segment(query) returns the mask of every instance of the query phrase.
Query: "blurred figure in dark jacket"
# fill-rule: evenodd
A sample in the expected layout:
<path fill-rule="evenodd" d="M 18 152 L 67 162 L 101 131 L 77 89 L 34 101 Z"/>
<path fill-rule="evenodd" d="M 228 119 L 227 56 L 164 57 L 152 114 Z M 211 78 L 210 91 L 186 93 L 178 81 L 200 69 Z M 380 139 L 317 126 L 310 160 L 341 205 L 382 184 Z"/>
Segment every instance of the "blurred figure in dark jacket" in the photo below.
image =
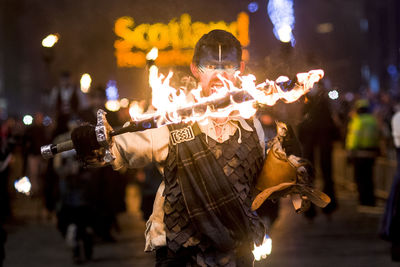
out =
<path fill-rule="evenodd" d="M 92 189 L 96 198 L 96 203 L 95 210 L 96 222 L 94 228 L 97 235 L 107 242 L 114 242 L 115 240 L 111 233 L 112 228 L 114 227 L 119 230 L 116 217 L 118 213 L 125 211 L 126 207 L 125 202 L 126 176 L 122 175 L 118 172 L 114 171 L 111 166 L 106 166 L 101 168 L 94 168 L 88 170 L 94 178 L 95 183 Z M 91 88 L 88 94 L 88 100 L 89 106 L 85 109 L 79 112 L 79 117 L 82 123 L 89 123 L 93 125 L 97 124 L 97 118 L 96 114 L 99 109 L 104 109 L 107 113 L 107 120 L 111 126 L 115 128 L 121 126 L 122 122 L 119 121 L 118 113 L 110 111 L 105 108 L 106 98 L 106 89 L 102 86 L 97 86 L 92 88 Z"/>
<path fill-rule="evenodd" d="M 4 230 L 3 226 L 6 221 L 11 215 L 10 198 L 8 185 L 9 183 L 10 165 L 13 158 L 12 154 L 17 141 L 11 134 L 7 135 L 8 136 L 3 136 L 0 140 L 0 267 L 3 266 L 3 262 L 5 258 L 5 251 L 4 247 L 6 240 L 7 235 L 5 230 Z"/>
<path fill-rule="evenodd" d="M 74 263 L 80 263 L 86 260 L 91 260 L 93 252 L 93 240 L 94 210 L 95 198 L 93 195 L 93 180 L 89 171 L 83 168 L 82 164 L 76 159 L 76 151 L 72 150 L 55 155 L 54 161 L 54 169 L 59 178 L 60 190 L 60 200 L 59 209 L 57 213 L 58 223 L 58 228 L 65 239 L 67 244 L 72 250 Z M 54 142 L 59 143 L 70 139 L 70 132 L 57 136 Z"/>
<path fill-rule="evenodd" d="M 302 145 L 304 158 L 308 159 L 315 167 L 317 162 L 318 162 L 322 173 L 323 185 L 322 191 L 328 195 L 331 199 L 331 202 L 322 210 L 326 214 L 330 214 L 337 208 L 337 204 L 332 175 L 332 156 L 333 144 L 335 140 L 339 139 L 339 130 L 334 121 L 330 103 L 325 89 L 319 85 L 316 85 L 307 95 L 307 100 L 303 107 L 304 120 L 298 125 L 299 138 Z M 311 219 L 316 216 L 315 206 L 311 205 L 310 209 L 305 212 L 305 216 Z"/>
<path fill-rule="evenodd" d="M 44 116 L 41 112 L 37 112 L 34 117 L 33 124 L 26 129 L 25 134 L 25 147 L 27 170 L 27 175 L 30 180 L 32 185 L 31 194 L 36 197 L 42 198 L 44 191 L 44 177 L 45 171 L 47 167 L 47 161 L 41 156 L 40 147 L 49 143 L 50 139 L 46 127 L 43 123 Z"/>
<path fill-rule="evenodd" d="M 152 163 L 141 169 L 136 173 L 136 178 L 139 184 L 141 191 L 142 199 L 140 208 L 142 212 L 144 221 L 147 221 L 152 213 L 153 207 L 154 202 L 158 188 L 162 180 L 162 176 L 160 172 L 155 163 Z"/>
<path fill-rule="evenodd" d="M 54 119 L 55 117 L 56 128 L 55 128 L 53 137 L 59 134 L 63 134 L 69 130 L 67 123 L 81 110 L 87 107 L 87 102 L 86 97 L 79 88 L 74 82 L 72 78 L 72 74 L 68 71 L 63 71 L 60 75 L 58 84 L 51 90 L 49 98 L 49 107 L 51 111 L 55 114 Z"/>
<path fill-rule="evenodd" d="M 395 261 L 400 262 L 400 104 L 397 104 L 395 107 L 396 112 L 391 121 L 393 141 L 396 148 L 397 168 L 393 181 L 391 188 L 390 194 L 386 204 L 386 207 L 380 231 L 380 234 L 382 238 L 391 242 L 392 243 L 391 254 L 392 260 Z"/>

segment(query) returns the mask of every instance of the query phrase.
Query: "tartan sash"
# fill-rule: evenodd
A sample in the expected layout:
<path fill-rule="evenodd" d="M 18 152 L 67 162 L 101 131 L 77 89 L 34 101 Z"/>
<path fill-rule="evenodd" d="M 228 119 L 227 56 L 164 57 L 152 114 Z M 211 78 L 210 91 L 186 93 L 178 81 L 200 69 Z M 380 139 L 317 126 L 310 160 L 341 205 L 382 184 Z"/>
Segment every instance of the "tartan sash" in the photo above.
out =
<path fill-rule="evenodd" d="M 234 192 L 222 168 L 218 163 L 205 140 L 205 135 L 199 133 L 198 127 L 195 123 L 193 126 L 196 138 L 181 142 L 176 144 L 178 175 L 178 180 L 187 210 L 190 218 L 196 229 L 211 240 L 220 251 L 228 251 L 234 249 L 236 245 L 235 241 L 241 241 L 246 240 L 249 227 L 249 222 L 238 196 Z"/>

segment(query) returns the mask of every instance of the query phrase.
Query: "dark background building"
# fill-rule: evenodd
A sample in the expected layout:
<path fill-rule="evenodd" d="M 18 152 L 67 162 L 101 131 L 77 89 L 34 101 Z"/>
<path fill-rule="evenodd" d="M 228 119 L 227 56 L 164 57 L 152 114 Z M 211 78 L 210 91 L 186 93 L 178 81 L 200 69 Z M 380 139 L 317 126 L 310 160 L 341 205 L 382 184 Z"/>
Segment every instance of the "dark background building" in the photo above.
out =
<path fill-rule="evenodd" d="M 249 70 L 255 73 L 259 80 L 276 78 L 280 75 L 291 75 L 314 68 L 323 68 L 332 88 L 337 88 L 340 93 L 349 91 L 356 92 L 372 87 L 398 94 L 398 80 L 400 37 L 400 3 L 395 0 L 310 0 L 294 1 L 295 26 L 293 32 L 297 43 L 292 47 L 276 39 L 272 32 L 273 26 L 267 14 L 268 1 L 222 0 L 217 1 L 159 0 L 152 1 L 138 0 L 86 0 L 82 1 L 64 0 L 0 0 L 0 108 L 7 107 L 8 113 L 21 115 L 41 108 L 40 97 L 56 82 L 58 74 L 64 70 L 70 70 L 75 81 L 79 82 L 80 74 L 91 73 L 93 85 L 104 84 L 109 80 L 116 80 L 121 97 L 142 98 L 148 94 L 144 90 L 147 79 L 144 68 L 117 68 L 114 43 L 118 38 L 113 30 L 116 19 L 123 16 L 133 17 L 136 25 L 144 23 L 154 24 L 158 22 L 167 24 L 172 18 L 178 18 L 184 13 L 190 14 L 192 21 L 209 22 L 223 20 L 227 22 L 235 21 L 238 14 L 243 11 L 249 15 L 250 21 Z M 60 34 L 60 41 L 50 51 L 43 48 L 41 42 L 45 35 L 56 32 Z M 252 14 L 247 7 L 250 2 L 257 2 L 258 10 Z"/>

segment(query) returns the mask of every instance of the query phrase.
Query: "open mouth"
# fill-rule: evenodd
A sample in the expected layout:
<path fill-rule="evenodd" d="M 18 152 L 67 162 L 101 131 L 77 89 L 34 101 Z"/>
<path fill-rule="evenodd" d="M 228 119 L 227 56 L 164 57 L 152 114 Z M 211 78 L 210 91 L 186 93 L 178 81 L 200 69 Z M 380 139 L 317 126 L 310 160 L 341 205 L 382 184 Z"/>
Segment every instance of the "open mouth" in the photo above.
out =
<path fill-rule="evenodd" d="M 224 82 L 222 82 L 218 80 L 219 81 L 212 82 L 210 87 L 211 89 L 211 93 L 215 93 L 221 88 L 225 86 L 223 83 Z"/>

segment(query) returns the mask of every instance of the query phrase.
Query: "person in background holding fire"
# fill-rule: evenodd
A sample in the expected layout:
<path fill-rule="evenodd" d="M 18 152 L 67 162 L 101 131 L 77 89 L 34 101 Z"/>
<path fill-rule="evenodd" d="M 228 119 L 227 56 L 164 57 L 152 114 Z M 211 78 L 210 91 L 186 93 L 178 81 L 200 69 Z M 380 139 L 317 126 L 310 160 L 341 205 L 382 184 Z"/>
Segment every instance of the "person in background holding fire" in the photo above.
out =
<path fill-rule="evenodd" d="M 264 157 L 264 134 L 259 121 L 255 118 L 246 120 L 238 115 L 218 118 L 207 117 L 197 123 L 170 125 L 138 132 L 122 134 L 114 137 L 111 152 L 116 157 L 111 164 L 115 170 L 125 167 L 135 168 L 142 167 L 151 162 L 161 163 L 163 167 L 163 181 L 159 188 L 154 205 L 153 212 L 146 225 L 146 251 L 156 250 L 156 266 L 251 266 L 254 259 L 251 253 L 254 244 L 261 245 L 266 232 L 265 226 L 256 212 L 251 209 L 253 197 L 257 192 L 253 186 L 263 167 Z M 196 45 L 191 66 L 191 70 L 201 87 L 201 97 L 211 96 L 224 86 L 217 74 L 234 83 L 239 82 L 234 75 L 237 70 L 243 73 L 245 65 L 242 59 L 242 51 L 240 43 L 232 34 L 222 30 L 214 30 L 202 36 Z M 75 129 L 71 136 L 78 155 L 89 164 L 101 166 L 105 164 L 98 155 L 102 150 L 97 142 L 94 126 L 84 125 Z M 193 135 L 184 135 L 189 132 Z"/>

